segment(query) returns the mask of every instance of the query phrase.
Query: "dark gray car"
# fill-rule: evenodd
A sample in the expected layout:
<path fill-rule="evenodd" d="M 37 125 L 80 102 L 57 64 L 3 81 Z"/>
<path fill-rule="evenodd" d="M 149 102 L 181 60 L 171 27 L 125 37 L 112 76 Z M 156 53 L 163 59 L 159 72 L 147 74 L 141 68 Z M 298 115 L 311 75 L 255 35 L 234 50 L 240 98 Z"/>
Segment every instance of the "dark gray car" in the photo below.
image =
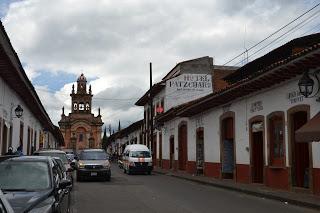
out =
<path fill-rule="evenodd" d="M 110 164 L 108 156 L 104 150 L 102 149 L 86 149 L 88 150 L 84 150 L 80 153 L 79 158 L 77 164 L 77 181 L 81 181 L 85 178 L 102 178 L 105 180 L 110 181 L 111 175 Z"/>
<path fill-rule="evenodd" d="M 5 197 L 13 208 L 15 213 L 25 212 L 42 213 L 53 212 L 66 213 L 70 211 L 70 203 L 69 188 L 71 184 L 70 180 L 66 180 L 60 170 L 51 157 L 33 156 L 26 156 L 22 157 L 11 158 L 0 163 L 0 185 Z"/>

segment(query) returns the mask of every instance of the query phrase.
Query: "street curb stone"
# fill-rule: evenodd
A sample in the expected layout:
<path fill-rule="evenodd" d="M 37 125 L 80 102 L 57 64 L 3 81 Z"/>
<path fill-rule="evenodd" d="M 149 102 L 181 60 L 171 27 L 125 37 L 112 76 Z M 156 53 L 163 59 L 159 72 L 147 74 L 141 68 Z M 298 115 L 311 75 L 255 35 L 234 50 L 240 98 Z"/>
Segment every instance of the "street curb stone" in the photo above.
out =
<path fill-rule="evenodd" d="M 197 183 L 204 185 L 207 185 L 232 191 L 235 191 L 254 196 L 259 197 L 275 200 L 282 202 L 286 202 L 290 204 L 302 207 L 312 208 L 313 209 L 320 210 L 320 205 L 308 202 L 306 202 L 276 195 L 272 194 L 265 193 L 257 191 L 250 190 L 238 187 L 227 186 L 227 185 L 222 184 L 218 184 L 206 181 L 200 180 L 195 179 L 181 176 L 170 173 L 163 172 L 159 171 L 152 171 L 155 173 L 162 175 L 167 175 L 172 177 L 181 179 Z"/>

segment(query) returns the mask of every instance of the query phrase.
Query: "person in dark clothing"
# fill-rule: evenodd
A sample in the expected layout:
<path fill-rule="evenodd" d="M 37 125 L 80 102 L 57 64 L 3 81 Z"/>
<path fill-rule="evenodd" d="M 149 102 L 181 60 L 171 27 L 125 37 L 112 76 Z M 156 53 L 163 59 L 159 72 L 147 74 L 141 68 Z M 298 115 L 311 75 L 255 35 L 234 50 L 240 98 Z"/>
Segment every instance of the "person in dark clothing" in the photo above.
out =
<path fill-rule="evenodd" d="M 8 152 L 4 154 L 7 155 L 14 155 L 13 150 L 13 148 L 11 146 L 8 148 Z"/>

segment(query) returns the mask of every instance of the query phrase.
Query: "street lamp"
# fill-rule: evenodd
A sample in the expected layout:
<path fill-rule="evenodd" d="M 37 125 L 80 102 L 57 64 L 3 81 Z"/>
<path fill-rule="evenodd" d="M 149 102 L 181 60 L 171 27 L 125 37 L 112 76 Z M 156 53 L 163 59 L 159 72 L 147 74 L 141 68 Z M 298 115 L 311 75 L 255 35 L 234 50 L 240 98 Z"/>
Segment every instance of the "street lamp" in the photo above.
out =
<path fill-rule="evenodd" d="M 319 79 L 317 75 L 318 74 L 320 70 L 317 71 L 312 73 L 310 73 L 307 71 L 305 71 L 302 77 L 299 81 L 298 84 L 300 93 L 306 98 L 310 98 L 315 97 L 318 93 L 320 89 L 320 84 Z M 315 83 L 314 80 L 308 75 L 311 74 L 313 78 L 317 80 L 318 85 L 316 85 L 317 90 L 315 93 L 314 90 Z M 317 100 L 318 102 L 318 99 Z"/>
<path fill-rule="evenodd" d="M 20 118 L 23 114 L 23 109 L 19 104 L 15 109 L 15 114 L 17 118 Z"/>

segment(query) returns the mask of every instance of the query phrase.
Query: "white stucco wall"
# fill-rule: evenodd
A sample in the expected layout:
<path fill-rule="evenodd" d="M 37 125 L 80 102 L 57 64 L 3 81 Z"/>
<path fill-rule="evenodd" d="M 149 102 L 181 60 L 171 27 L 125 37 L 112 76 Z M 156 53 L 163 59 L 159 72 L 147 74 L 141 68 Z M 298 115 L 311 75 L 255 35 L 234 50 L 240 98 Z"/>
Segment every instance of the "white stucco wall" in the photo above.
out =
<path fill-rule="evenodd" d="M 195 160 L 195 136 L 197 125 L 199 125 L 199 120 L 201 120 L 204 130 L 205 157 L 205 161 L 210 162 L 220 162 L 220 123 L 220 117 L 226 109 L 235 112 L 235 133 L 236 155 L 236 160 L 237 164 L 250 164 L 250 153 L 245 149 L 249 148 L 249 128 L 248 123 L 249 119 L 257 115 L 263 115 L 265 118 L 265 124 L 264 128 L 266 128 L 266 116 L 275 111 L 283 111 L 285 115 L 285 126 L 286 162 L 288 167 L 289 165 L 288 141 L 287 116 L 287 110 L 295 106 L 302 104 L 310 105 L 310 117 L 312 118 L 320 109 L 320 103 L 316 102 L 314 98 L 303 98 L 298 102 L 292 104 L 288 98 L 288 93 L 298 90 L 298 78 L 282 84 L 242 99 L 233 101 L 229 107 L 218 107 L 190 118 L 190 122 L 188 124 L 188 160 Z M 312 143 L 313 167 L 315 168 L 320 168 L 320 143 Z M 252 112 L 250 111 L 251 105 L 258 101 L 262 102 L 263 109 L 258 111 Z M 265 134 L 265 162 L 267 162 L 267 134 Z"/>
<path fill-rule="evenodd" d="M 22 121 L 24 125 L 23 146 L 23 151 L 25 155 L 27 152 L 28 131 L 28 127 L 33 128 L 33 142 L 34 140 L 34 131 L 38 132 L 37 133 L 36 144 L 38 150 L 39 146 L 39 140 L 40 132 L 43 128 L 39 121 L 31 112 L 27 107 L 24 102 L 24 100 L 19 97 L 14 90 L 13 90 L 4 82 L 2 78 L 0 78 L 0 116 L 4 121 L 7 125 L 11 125 L 13 129 L 12 130 L 12 145 L 15 151 L 19 145 L 20 131 L 20 122 Z M 14 111 L 18 104 L 23 108 L 23 115 L 21 118 L 17 118 Z M 2 134 L 3 126 L 1 126 L 1 134 L 0 136 L 2 140 Z M 8 146 L 9 144 L 9 129 L 8 131 Z M 0 151 L 2 151 L 2 143 L 0 146 Z M 53 139 L 55 137 L 50 137 Z"/>

